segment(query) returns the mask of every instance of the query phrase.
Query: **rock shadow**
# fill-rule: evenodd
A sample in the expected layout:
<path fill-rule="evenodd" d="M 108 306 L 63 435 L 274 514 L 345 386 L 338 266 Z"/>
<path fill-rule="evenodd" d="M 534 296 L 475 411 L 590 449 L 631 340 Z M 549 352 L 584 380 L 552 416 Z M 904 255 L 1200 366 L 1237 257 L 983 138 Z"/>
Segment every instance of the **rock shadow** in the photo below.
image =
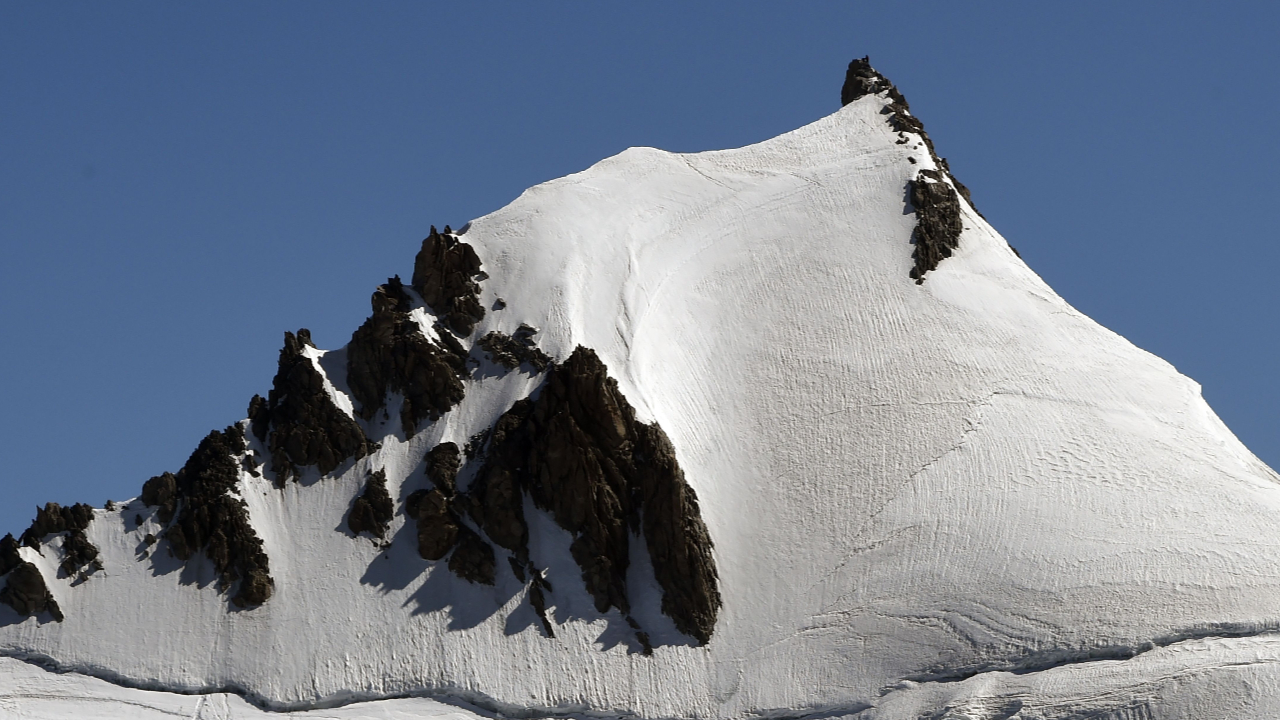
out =
<path fill-rule="evenodd" d="M 404 606 L 410 607 L 413 615 L 449 612 L 449 630 L 464 630 L 478 626 L 500 611 L 523 587 L 500 562 L 493 586 L 472 583 L 459 577 L 449 570 L 447 557 L 437 561 L 424 560 L 419 554 L 416 523 L 406 521 L 393 535 L 375 559 L 370 562 L 360 580 L 362 584 L 378 587 L 385 593 L 402 591 L 417 583 L 421 583 L 405 600 Z"/>
<path fill-rule="evenodd" d="M 57 623 L 56 619 L 47 611 L 41 612 L 33 616 L 25 615 L 19 613 L 7 604 L 0 602 L 0 628 L 13 626 L 22 624 L 29 619 L 34 618 L 37 624 L 41 626 L 51 623 Z M 0 580 L 0 590 L 6 585 Z"/>

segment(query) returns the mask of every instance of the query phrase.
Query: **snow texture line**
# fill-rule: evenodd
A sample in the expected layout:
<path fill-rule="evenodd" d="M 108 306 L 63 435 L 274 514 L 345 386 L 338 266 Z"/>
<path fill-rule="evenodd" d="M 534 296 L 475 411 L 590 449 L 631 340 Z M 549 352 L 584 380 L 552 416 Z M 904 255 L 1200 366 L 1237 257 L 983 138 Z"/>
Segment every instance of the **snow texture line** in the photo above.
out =
<path fill-rule="evenodd" d="M 1227 623 L 1214 626 L 1190 629 L 1154 638 L 1146 642 L 1133 645 L 1113 645 L 1076 651 L 1062 650 L 1035 654 L 1019 662 L 1001 664 L 993 663 L 949 670 L 941 668 L 909 676 L 903 679 L 919 683 L 957 683 L 982 674 L 1002 672 L 1018 675 L 1034 674 L 1065 666 L 1106 661 L 1125 661 L 1154 650 L 1194 641 L 1217 639 L 1234 639 L 1275 636 L 1280 635 L 1280 624 L 1250 627 Z"/>

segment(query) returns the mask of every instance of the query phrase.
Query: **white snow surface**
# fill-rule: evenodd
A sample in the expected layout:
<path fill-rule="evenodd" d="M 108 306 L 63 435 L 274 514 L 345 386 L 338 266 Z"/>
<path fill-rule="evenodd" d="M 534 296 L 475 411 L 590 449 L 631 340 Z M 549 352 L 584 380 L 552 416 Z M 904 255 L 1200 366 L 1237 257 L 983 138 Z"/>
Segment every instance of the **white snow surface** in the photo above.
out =
<path fill-rule="evenodd" d="M 344 706 L 281 713 L 266 711 L 229 692 L 188 695 L 118 686 L 100 679 L 73 673 L 57 673 L 11 658 L 0 657 L 0 716 L 8 720 L 67 720 L 73 718 L 91 718 L 95 720 L 171 720 L 176 717 L 185 720 L 269 720 L 273 719 L 344 720 L 481 720 L 482 716 L 467 708 L 443 703 L 426 698 L 400 698 L 357 703 Z"/>
<path fill-rule="evenodd" d="M 1280 639 L 1270 637 L 1195 640 L 1154 651 L 1126 661 L 1104 661 L 1066 665 L 1026 675 L 997 672 L 978 675 L 961 682 L 899 683 L 867 704 L 829 712 L 774 716 L 808 720 L 846 718 L 861 720 L 917 720 L 922 717 L 955 720 L 1211 720 L 1271 719 L 1280 716 Z M 218 692 L 192 695 L 125 687 L 80 674 L 51 672 L 15 659 L 0 657 L 0 717 L 15 720 L 63 720 L 88 716 L 100 720 L 165 720 L 176 717 L 193 720 L 258 720 L 302 718 L 333 720 L 402 720 L 430 718 L 445 720 L 496 720 L 501 716 L 464 703 L 439 701 L 423 697 L 392 698 L 295 711 L 267 712 L 234 694 Z M 567 717 L 583 720 L 594 716 L 575 712 Z"/>
<path fill-rule="evenodd" d="M 424 484 L 421 457 L 441 440 L 464 441 L 537 386 L 538 378 L 517 371 L 469 382 L 464 403 L 407 441 L 399 431 L 397 399 L 367 432 L 383 446 L 372 456 L 277 491 L 268 479 L 242 475 L 241 491 L 270 559 L 276 594 L 261 608 L 235 611 L 215 588 L 210 565 L 181 567 L 162 550 L 142 559 L 142 537 L 160 528 L 140 501 L 98 513 L 87 533 L 102 552 L 105 569 L 78 583 L 57 576 L 58 542 L 34 553 L 67 620 L 24 619 L 0 605 L 0 652 L 154 691 L 237 692 L 264 707 L 288 711 L 411 694 L 456 699 L 508 716 L 554 713 L 722 718 L 758 715 L 905 717 L 972 697 L 1014 698 L 1028 706 L 1078 703 L 1095 685 L 1122 698 L 1157 697 L 1156 678 L 1266 653 L 1252 687 L 1274 701 L 1280 620 L 1280 487 L 1275 473 L 1249 453 L 1202 400 L 1197 383 L 1074 310 L 1018 259 L 1001 237 L 966 204 L 959 250 L 917 285 L 910 277 L 914 216 L 906 198 L 907 181 L 934 163 L 916 135 L 903 145 L 880 112 L 886 100 L 869 95 L 806 127 L 747 148 L 686 155 L 635 147 L 579 173 L 531 188 L 505 208 L 471 223 L 462 236 L 484 262 L 482 305 L 491 309 L 470 340 L 531 323 L 545 352 L 563 360 L 580 344 L 595 349 L 643 420 L 656 420 L 670 437 L 713 539 L 724 604 L 710 644 L 697 648 L 660 614 L 658 587 L 645 588 L 634 614 L 656 639 L 652 658 L 639 653 L 621 614 L 594 612 L 560 529 L 529 505 L 533 559 L 548 571 L 557 637 L 547 639 L 502 556 L 497 587 L 471 585 L 419 556 L 398 512 L 387 550 L 345 531 L 345 516 L 371 468 L 384 468 L 397 501 Z M 344 350 L 311 354 L 347 412 Z M 457 714 L 456 707 L 433 705 L 423 713 Z"/>

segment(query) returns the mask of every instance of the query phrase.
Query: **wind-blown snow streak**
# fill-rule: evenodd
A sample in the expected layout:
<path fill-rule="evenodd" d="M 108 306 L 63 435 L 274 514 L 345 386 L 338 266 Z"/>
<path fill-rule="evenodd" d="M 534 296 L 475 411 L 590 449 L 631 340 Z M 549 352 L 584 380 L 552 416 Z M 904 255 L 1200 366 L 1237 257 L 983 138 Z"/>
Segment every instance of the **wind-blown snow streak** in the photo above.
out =
<path fill-rule="evenodd" d="M 228 613 L 211 568 L 134 561 L 155 522 L 132 523 L 140 502 L 98 512 L 86 531 L 105 567 L 76 588 L 56 576 L 56 552 L 23 553 L 40 568 L 67 619 L 42 623 L 0 607 L 0 653 L 56 657 L 60 667 L 178 690 L 238 686 L 272 706 L 417 694 L 489 698 L 494 707 L 657 717 L 831 716 L 863 712 L 869 718 L 1037 716 L 1204 717 L 1178 708 L 1241 708 L 1244 714 L 1275 715 L 1279 650 L 1273 637 L 1187 640 L 1121 660 L 1075 663 L 1015 676 L 1020 662 L 1150 645 L 1195 627 L 1274 628 L 1280 621 L 1280 491 L 1276 474 L 1251 455 L 1207 407 L 1195 382 L 1074 310 L 1041 281 L 958 192 L 959 240 L 921 285 L 911 278 L 917 218 L 909 187 L 927 170 L 951 184 L 923 137 L 892 122 L 894 99 L 881 90 L 856 98 L 837 113 L 785 135 L 742 149 L 686 154 L 635 147 L 576 174 L 531 188 L 508 206 L 469 225 L 462 236 L 488 274 L 475 296 L 444 293 L 468 348 L 492 331 L 512 336 L 522 324 L 539 329 L 538 348 L 561 362 L 579 346 L 592 347 L 641 421 L 660 423 L 675 450 L 713 542 L 723 604 L 710 642 L 700 648 L 662 613 L 660 590 L 629 571 L 632 614 L 654 642 L 647 658 L 621 611 L 597 611 L 569 548 L 573 538 L 527 500 L 530 560 L 554 589 L 545 600 L 556 637 L 546 637 L 525 583 L 500 559 L 493 586 L 473 584 L 419 557 L 414 526 L 397 510 L 383 547 L 345 532 L 348 512 L 372 471 L 382 470 L 396 505 L 427 484 L 422 458 L 444 441 L 461 447 L 543 382 L 536 372 L 482 365 L 464 400 L 406 438 L 397 395 L 359 427 L 379 444 L 320 482 L 311 468 L 281 489 L 245 471 L 237 487 L 269 558 L 275 593 L 261 608 Z M 343 352 L 315 359 L 335 392 L 343 393 Z M 250 432 L 248 453 L 271 454 Z M 650 561 L 633 541 L 633 568 Z"/>

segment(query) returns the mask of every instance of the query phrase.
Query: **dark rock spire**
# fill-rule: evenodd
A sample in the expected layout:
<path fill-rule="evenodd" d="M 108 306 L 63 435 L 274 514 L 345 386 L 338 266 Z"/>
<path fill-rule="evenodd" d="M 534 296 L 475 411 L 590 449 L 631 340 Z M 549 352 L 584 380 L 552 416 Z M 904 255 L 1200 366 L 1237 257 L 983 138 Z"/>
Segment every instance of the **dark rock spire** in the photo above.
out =
<path fill-rule="evenodd" d="M 879 93 L 894 87 L 887 79 L 872 68 L 868 56 L 851 61 L 846 72 L 846 78 L 841 91 L 841 106 L 847 105 L 866 95 Z"/>
<path fill-rule="evenodd" d="M 927 273 L 934 269 L 958 247 L 960 234 L 963 229 L 960 198 L 981 217 L 973 203 L 968 188 L 954 177 L 945 158 L 939 156 L 921 121 L 911 113 L 906 99 L 892 83 L 872 67 L 868 56 L 850 61 L 841 93 L 842 107 L 868 95 L 883 94 L 887 102 L 881 112 L 899 136 L 898 144 L 908 144 L 908 133 L 918 136 L 938 170 L 922 169 L 908 183 L 908 192 L 919 223 L 913 235 L 915 265 L 909 275 L 918 284 L 922 284 Z"/>

